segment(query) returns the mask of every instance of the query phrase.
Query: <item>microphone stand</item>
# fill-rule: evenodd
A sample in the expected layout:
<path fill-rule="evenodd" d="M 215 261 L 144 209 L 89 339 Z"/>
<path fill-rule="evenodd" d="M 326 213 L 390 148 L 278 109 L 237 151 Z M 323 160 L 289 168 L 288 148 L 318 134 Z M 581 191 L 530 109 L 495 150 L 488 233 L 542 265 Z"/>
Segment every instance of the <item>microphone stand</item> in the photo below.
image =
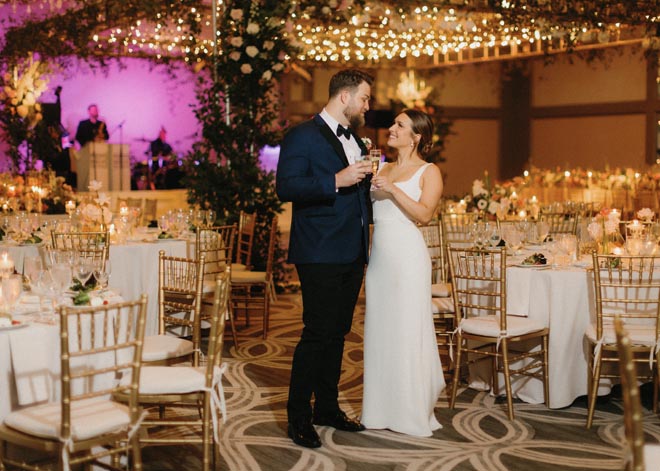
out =
<path fill-rule="evenodd" d="M 126 120 L 122 120 L 110 134 L 111 136 L 115 130 L 119 129 L 119 141 L 120 145 L 119 156 L 119 169 L 120 173 L 119 180 L 120 183 L 119 188 L 120 191 L 123 191 L 123 127 Z"/>

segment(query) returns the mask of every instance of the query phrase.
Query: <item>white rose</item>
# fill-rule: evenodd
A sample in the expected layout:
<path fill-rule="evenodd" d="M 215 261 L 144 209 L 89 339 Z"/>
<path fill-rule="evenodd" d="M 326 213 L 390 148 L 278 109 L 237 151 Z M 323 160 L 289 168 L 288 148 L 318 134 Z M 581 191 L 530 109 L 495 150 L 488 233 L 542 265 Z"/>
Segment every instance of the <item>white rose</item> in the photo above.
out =
<path fill-rule="evenodd" d="M 232 19 L 236 21 L 240 21 L 243 17 L 243 10 L 241 9 L 233 9 L 230 11 L 230 15 Z"/>
<path fill-rule="evenodd" d="M 248 34 L 253 34 L 251 35 L 257 34 L 260 30 L 259 24 L 251 22 L 249 23 L 248 24 L 246 30 Z"/>
<path fill-rule="evenodd" d="M 493 201 L 492 200 L 488 206 L 488 212 L 491 214 L 497 214 L 500 208 L 500 203 Z"/>
<path fill-rule="evenodd" d="M 484 183 L 480 180 L 477 179 L 473 181 L 472 190 L 472 195 L 476 197 L 482 194 L 487 194 L 487 193 L 484 188 L 483 184 Z"/>
<path fill-rule="evenodd" d="M 602 227 L 600 223 L 596 221 L 593 222 L 592 222 L 587 226 L 587 230 L 589 234 L 592 238 L 596 240 L 600 240 L 602 237 Z"/>
<path fill-rule="evenodd" d="M 254 57 L 258 55 L 259 53 L 259 49 L 256 47 L 251 45 L 251 46 L 246 47 L 245 51 L 248 56 L 250 57 Z"/>
<path fill-rule="evenodd" d="M 88 204 L 83 207 L 82 212 L 83 218 L 89 221 L 96 222 L 100 222 L 101 220 L 102 214 L 101 210 L 97 205 Z"/>
<path fill-rule="evenodd" d="M 275 44 L 273 41 L 268 40 L 263 43 L 263 48 L 266 50 L 271 50 L 274 48 Z"/>
<path fill-rule="evenodd" d="M 266 82 L 267 81 L 271 80 L 272 76 L 272 72 L 270 70 L 266 70 L 262 75 L 262 80 L 263 78 Z"/>
<path fill-rule="evenodd" d="M 234 51 L 229 54 L 230 59 L 237 61 L 241 58 L 241 53 L 238 51 Z"/>
<path fill-rule="evenodd" d="M 248 74 L 252 73 L 253 70 L 250 64 L 243 64 L 240 69 L 243 74 Z"/>
<path fill-rule="evenodd" d="M 230 39 L 230 44 L 235 47 L 241 47 L 243 44 L 243 38 L 239 36 L 235 36 Z"/>
<path fill-rule="evenodd" d="M 102 185 L 103 184 L 99 181 L 95 180 L 91 180 L 89 183 L 88 189 L 91 191 L 98 191 L 101 189 Z"/>

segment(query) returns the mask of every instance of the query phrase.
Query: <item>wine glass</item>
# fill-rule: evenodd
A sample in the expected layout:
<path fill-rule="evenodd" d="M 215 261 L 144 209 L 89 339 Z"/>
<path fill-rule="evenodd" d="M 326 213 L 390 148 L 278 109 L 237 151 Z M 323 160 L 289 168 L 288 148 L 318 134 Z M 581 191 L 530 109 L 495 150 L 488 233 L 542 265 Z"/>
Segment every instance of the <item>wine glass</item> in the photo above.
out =
<path fill-rule="evenodd" d="M 542 221 L 537 221 L 536 225 L 536 229 L 537 243 L 539 244 L 543 244 L 549 234 L 550 228 L 550 224 L 546 221 L 540 220 Z"/>
<path fill-rule="evenodd" d="M 210 209 L 209 208 L 206 212 L 206 221 L 207 227 L 211 227 L 215 224 L 216 218 L 216 214 L 214 210 Z"/>
<path fill-rule="evenodd" d="M 53 287 L 56 292 L 56 298 L 61 297 L 71 282 L 72 276 L 72 271 L 71 266 L 67 263 L 63 263 L 59 262 L 53 264 L 50 271 L 50 276 L 53 283 Z"/>
<path fill-rule="evenodd" d="M 518 255 L 519 250 L 523 247 L 523 232 L 516 228 L 510 228 L 505 235 L 505 240 L 507 247 L 511 248 L 513 255 Z"/>
<path fill-rule="evenodd" d="M 93 275 L 97 282 L 100 288 L 106 289 L 108 285 L 111 272 L 111 264 L 110 260 L 105 260 L 105 263 L 101 262 L 96 265 L 93 272 Z"/>
<path fill-rule="evenodd" d="M 497 247 L 501 240 L 501 235 L 500 230 L 497 226 L 497 224 L 491 223 L 486 223 L 485 228 L 486 232 L 487 242 L 491 248 Z"/>
<path fill-rule="evenodd" d="M 93 270 L 93 266 L 92 262 L 84 257 L 78 257 L 74 263 L 73 268 L 73 278 L 79 281 L 80 285 L 84 288 L 87 283 L 91 277 Z"/>
<path fill-rule="evenodd" d="M 13 309 L 16 302 L 19 298 L 22 292 L 23 280 L 21 275 L 11 275 L 3 278 L 1 283 L 2 289 L 2 294 L 7 312 L 11 312 Z"/>

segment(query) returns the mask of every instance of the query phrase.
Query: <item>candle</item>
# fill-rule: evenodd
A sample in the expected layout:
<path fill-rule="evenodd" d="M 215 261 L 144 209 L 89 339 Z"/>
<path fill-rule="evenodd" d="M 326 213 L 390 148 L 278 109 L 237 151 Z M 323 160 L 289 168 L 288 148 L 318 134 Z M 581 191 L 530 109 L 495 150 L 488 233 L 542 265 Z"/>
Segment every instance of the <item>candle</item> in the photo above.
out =
<path fill-rule="evenodd" d="M 8 188 L 8 193 L 7 193 L 9 197 L 11 197 L 15 196 L 16 187 L 12 185 L 11 184 Z"/>
<path fill-rule="evenodd" d="M 129 208 L 127 206 L 124 206 L 120 207 L 120 215 L 123 216 L 127 216 L 128 214 Z"/>
<path fill-rule="evenodd" d="M 71 200 L 68 200 L 65 204 L 65 208 L 67 213 L 70 215 L 75 211 L 76 206 L 75 201 Z"/>
<path fill-rule="evenodd" d="M 524 210 L 520 210 L 518 214 L 519 218 L 521 219 L 525 219 L 527 215 L 526 211 Z"/>

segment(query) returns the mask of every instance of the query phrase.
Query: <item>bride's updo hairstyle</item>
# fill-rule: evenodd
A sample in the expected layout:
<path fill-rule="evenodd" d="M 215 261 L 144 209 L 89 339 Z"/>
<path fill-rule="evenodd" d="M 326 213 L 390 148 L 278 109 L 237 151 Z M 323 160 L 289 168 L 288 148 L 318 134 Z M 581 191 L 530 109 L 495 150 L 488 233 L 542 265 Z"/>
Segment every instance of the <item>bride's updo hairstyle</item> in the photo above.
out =
<path fill-rule="evenodd" d="M 433 122 L 429 115 L 421 111 L 414 109 L 405 109 L 401 112 L 405 114 L 411 119 L 411 128 L 413 133 L 421 136 L 417 149 L 418 153 L 423 160 L 428 160 L 433 144 L 432 140 L 434 127 Z"/>

